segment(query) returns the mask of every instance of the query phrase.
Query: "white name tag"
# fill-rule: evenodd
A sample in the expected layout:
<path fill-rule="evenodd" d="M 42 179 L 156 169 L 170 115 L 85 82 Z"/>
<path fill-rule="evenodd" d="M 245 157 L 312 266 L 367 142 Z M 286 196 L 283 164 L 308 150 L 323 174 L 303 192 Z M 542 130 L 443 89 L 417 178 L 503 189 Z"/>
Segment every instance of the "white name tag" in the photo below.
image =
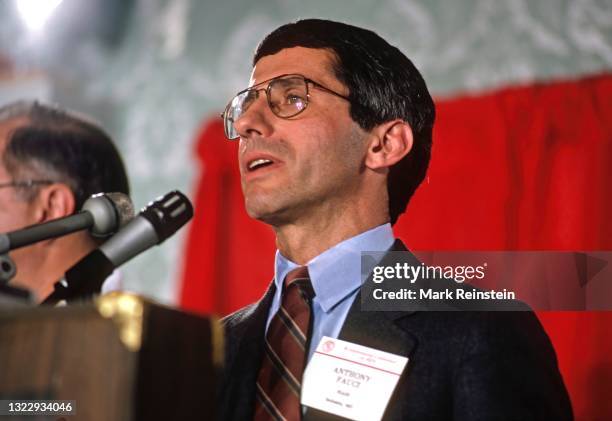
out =
<path fill-rule="evenodd" d="M 301 404 L 354 420 L 377 420 L 381 419 L 395 387 L 407 363 L 408 358 L 352 343 L 324 336 L 318 346 L 304 372 L 301 395 Z"/>

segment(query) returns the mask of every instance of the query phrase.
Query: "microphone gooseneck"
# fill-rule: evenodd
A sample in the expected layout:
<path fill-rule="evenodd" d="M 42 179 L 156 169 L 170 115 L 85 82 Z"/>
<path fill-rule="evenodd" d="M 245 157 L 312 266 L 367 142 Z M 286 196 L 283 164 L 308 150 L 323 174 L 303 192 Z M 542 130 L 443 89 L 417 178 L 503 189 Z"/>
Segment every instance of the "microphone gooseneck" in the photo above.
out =
<path fill-rule="evenodd" d="M 52 220 L 42 224 L 38 224 L 0 235 L 0 254 L 4 254 L 10 251 L 41 241 L 67 235 L 80 230 L 91 229 L 92 234 L 96 236 L 107 236 L 115 232 L 124 224 L 132 218 L 134 213 L 129 197 L 121 193 L 111 193 L 107 194 L 101 193 L 90 197 L 84 204 L 82 210 L 76 214 Z"/>

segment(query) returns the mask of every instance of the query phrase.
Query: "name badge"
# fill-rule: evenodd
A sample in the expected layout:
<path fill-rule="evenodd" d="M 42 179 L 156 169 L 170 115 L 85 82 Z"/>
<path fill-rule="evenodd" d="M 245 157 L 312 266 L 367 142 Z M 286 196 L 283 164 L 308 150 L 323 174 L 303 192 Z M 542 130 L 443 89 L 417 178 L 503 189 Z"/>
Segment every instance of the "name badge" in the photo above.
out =
<path fill-rule="evenodd" d="M 318 346 L 305 370 L 302 383 L 301 404 L 354 420 L 380 420 L 403 371 L 408 361 L 408 358 L 352 343 L 324 336 Z"/>

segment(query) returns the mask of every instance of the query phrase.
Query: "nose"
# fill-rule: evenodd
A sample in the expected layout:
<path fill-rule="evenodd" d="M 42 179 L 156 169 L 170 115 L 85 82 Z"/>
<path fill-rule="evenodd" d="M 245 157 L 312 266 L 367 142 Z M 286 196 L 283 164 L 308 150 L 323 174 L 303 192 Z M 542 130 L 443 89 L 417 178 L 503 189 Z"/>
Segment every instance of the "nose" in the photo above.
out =
<path fill-rule="evenodd" d="M 268 137 L 273 131 L 272 120 L 274 116 L 268 106 L 265 93 L 261 93 L 240 117 L 237 121 L 234 122 L 234 126 L 241 138 L 246 138 L 255 136 Z"/>

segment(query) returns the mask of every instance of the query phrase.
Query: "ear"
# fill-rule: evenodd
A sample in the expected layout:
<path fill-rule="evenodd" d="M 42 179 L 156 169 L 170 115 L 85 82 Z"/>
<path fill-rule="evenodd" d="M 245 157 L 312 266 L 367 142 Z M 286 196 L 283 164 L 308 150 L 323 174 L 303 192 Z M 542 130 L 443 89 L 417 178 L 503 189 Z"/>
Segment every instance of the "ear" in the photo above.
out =
<path fill-rule="evenodd" d="M 365 161 L 366 167 L 375 170 L 379 170 L 391 167 L 407 155 L 413 147 L 413 137 L 412 130 L 409 124 L 402 120 L 397 119 L 383 123 L 375 127 L 370 133 L 371 137 Z"/>
<path fill-rule="evenodd" d="M 41 189 L 37 198 L 38 206 L 37 212 L 38 212 L 37 218 L 40 223 L 59 218 L 71 215 L 74 213 L 76 205 L 74 195 L 69 186 L 63 183 L 54 183 Z"/>

